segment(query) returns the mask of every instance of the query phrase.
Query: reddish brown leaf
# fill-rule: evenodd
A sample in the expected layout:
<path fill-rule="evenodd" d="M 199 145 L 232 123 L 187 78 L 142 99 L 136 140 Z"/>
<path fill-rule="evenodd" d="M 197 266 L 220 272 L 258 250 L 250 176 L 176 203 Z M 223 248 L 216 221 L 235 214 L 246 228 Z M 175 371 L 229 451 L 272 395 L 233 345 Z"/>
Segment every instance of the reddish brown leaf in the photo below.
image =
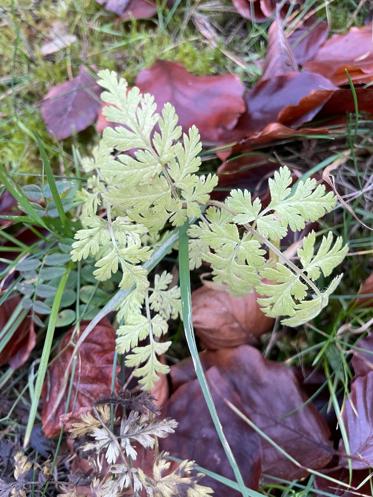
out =
<path fill-rule="evenodd" d="M 0 353 L 0 366 L 7 364 L 14 369 L 18 368 L 24 364 L 28 359 L 36 343 L 36 336 L 32 319 L 30 317 L 26 317 L 20 324 L 11 338 L 5 347 Z M 20 301 L 20 298 L 17 294 L 7 299 L 0 307 L 0 330 L 2 330 L 9 320 Z"/>
<path fill-rule="evenodd" d="M 104 5 L 106 9 L 119 15 L 125 20 L 130 19 L 144 19 L 152 17 L 157 11 L 157 6 L 155 0 L 96 0 L 99 4 Z"/>
<path fill-rule="evenodd" d="M 179 117 L 180 123 L 185 130 L 194 124 L 199 128 L 203 141 L 218 141 L 223 134 L 235 126 L 239 117 L 245 110 L 245 104 L 243 99 L 244 87 L 237 76 L 230 74 L 224 74 L 216 76 L 195 76 L 187 71 L 183 66 L 177 63 L 166 61 L 158 61 L 151 67 L 140 72 L 136 80 L 136 84 L 142 92 L 148 92 L 154 95 L 159 110 L 167 102 L 173 104 Z"/>
<path fill-rule="evenodd" d="M 300 388 L 294 372 L 282 364 L 266 360 L 257 349 L 246 345 L 235 348 L 223 349 L 215 351 L 205 351 L 200 355 L 206 370 L 215 366 L 223 379 L 230 384 L 230 391 L 238 396 L 241 406 L 237 407 L 279 446 L 305 467 L 316 469 L 325 467 L 333 455 L 333 449 L 329 439 L 329 432 L 325 421 L 310 402 L 306 402 L 306 397 Z M 272 445 L 261 438 L 262 454 L 262 469 L 266 474 L 291 480 L 305 477 L 308 471 L 295 465 Z M 171 378 L 173 387 L 177 389 L 170 402 L 182 390 L 194 376 L 192 360 L 182 362 L 171 368 Z M 180 408 L 180 416 L 190 417 L 187 407 L 184 413 Z M 191 406 L 194 401 L 190 399 L 184 405 Z M 237 415 L 231 411 L 232 421 Z M 184 387 L 179 386 L 186 380 Z"/>
<path fill-rule="evenodd" d="M 234 154 L 252 150 L 254 147 L 258 147 L 280 140 L 284 140 L 300 138 L 310 135 L 328 134 L 329 130 L 324 127 L 315 127 L 317 128 L 307 127 L 294 129 L 279 123 L 271 123 L 266 126 L 260 131 L 249 135 L 229 150 L 229 154 Z"/>
<path fill-rule="evenodd" d="M 282 364 L 267 360 L 253 347 L 244 345 L 234 349 L 223 349 L 205 354 L 204 361 L 207 366 L 216 366 L 221 374 L 231 385 L 239 397 L 247 416 L 278 445 L 304 466 L 312 468 L 322 468 L 328 463 L 332 456 L 333 450 L 329 440 L 329 433 L 325 422 L 311 403 L 305 404 L 306 397 L 299 387 L 298 382 L 293 371 Z M 263 450 L 262 468 L 264 472 L 273 476 L 284 477 L 289 480 L 301 478 L 307 474 L 306 470 L 296 466 L 271 445 L 262 438 L 261 442 Z"/>
<path fill-rule="evenodd" d="M 350 481 L 349 471 L 343 468 L 338 470 L 324 471 L 324 473 L 329 477 L 350 486 L 350 488 L 318 476 L 315 479 L 315 488 L 321 491 L 319 494 L 316 490 L 315 495 L 322 497 L 324 497 L 326 491 L 327 493 L 341 497 L 364 497 L 362 496 L 371 497 L 371 481 L 368 477 L 370 472 L 367 470 L 353 471 L 352 476 L 352 480 Z M 361 485 L 365 480 L 367 480 L 365 484 Z"/>
<path fill-rule="evenodd" d="M 232 188 L 246 188 L 260 195 L 267 192 L 267 185 L 266 181 L 269 175 L 278 167 L 276 163 L 270 161 L 266 154 L 254 153 L 247 153 L 225 161 L 220 165 L 217 171 L 219 180 L 218 187 L 213 193 L 214 197 L 220 199 L 224 198 Z"/>
<path fill-rule="evenodd" d="M 193 459 L 201 466 L 233 480 L 234 476 L 212 423 L 198 380 L 193 380 L 180 387 L 171 397 L 165 407 L 165 415 L 177 420 L 179 424 L 174 435 L 161 440 L 161 449 L 169 451 L 173 455 L 185 459 Z M 257 434 L 250 429 L 247 424 L 234 414 L 226 404 L 224 400 L 229 400 L 241 409 L 243 408 L 239 399 L 228 383 L 216 368 L 210 368 L 206 374 L 225 434 L 234 454 L 246 485 L 250 488 L 258 488 L 260 473 L 260 442 Z M 211 478 L 204 478 L 203 483 L 213 488 L 217 497 L 225 495 L 236 496 L 241 495 Z"/>
<path fill-rule="evenodd" d="M 361 297 L 357 299 L 357 304 L 362 306 L 367 307 L 373 306 L 373 273 L 364 281 L 359 290 L 359 296 L 367 295 L 365 296 L 367 297 Z"/>
<path fill-rule="evenodd" d="M 366 337 L 359 340 L 355 345 L 353 352 L 352 365 L 356 376 L 363 376 L 373 371 L 373 332 L 370 332 Z"/>
<path fill-rule="evenodd" d="M 313 17 L 308 19 L 293 32 L 288 38 L 289 43 L 293 51 L 296 60 L 299 65 L 302 65 L 309 60 L 313 58 L 326 40 L 328 36 L 328 23 L 317 18 Z"/>
<path fill-rule="evenodd" d="M 373 466 L 373 433 L 372 429 L 373 423 L 373 372 L 370 372 L 363 376 L 359 376 L 352 382 L 350 395 L 344 407 L 342 414 L 348 437 L 352 469 L 367 469 Z M 348 468 L 348 457 L 343 457 L 341 463 Z M 342 454 L 345 450 L 342 440 L 339 448 Z"/>
<path fill-rule="evenodd" d="M 352 27 L 346 34 L 333 36 L 322 46 L 313 59 L 307 62 L 304 66 L 307 70 L 320 73 L 334 82 L 339 85 L 348 83 L 348 78 L 345 71 L 347 69 L 352 80 L 359 83 L 372 81 L 373 75 L 373 53 L 372 30 L 372 24 L 361 27 Z"/>
<path fill-rule="evenodd" d="M 256 293 L 253 292 L 243 297 L 235 297 L 228 293 L 212 286 L 204 286 L 193 292 L 192 296 L 193 312 L 193 322 L 198 336 L 205 347 L 212 350 L 227 347 L 234 347 L 248 343 L 255 343 L 258 337 L 272 328 L 274 320 L 265 316 L 258 305 Z"/>
<path fill-rule="evenodd" d="M 264 22 L 274 15 L 276 8 L 277 0 L 232 0 L 233 5 L 240 14 L 242 16 L 254 22 Z M 283 4 L 282 12 L 281 13 L 285 15 L 290 5 L 299 4 L 303 2 L 301 0 L 295 1 L 287 0 L 289 1 L 282 2 Z"/>
<path fill-rule="evenodd" d="M 95 122 L 100 108 L 100 100 L 99 102 L 100 89 L 95 80 L 82 65 L 77 77 L 51 88 L 41 103 L 41 114 L 49 132 L 56 138 L 62 140 L 76 133 L 85 129 Z"/>
<path fill-rule="evenodd" d="M 112 371 L 115 347 L 115 331 L 108 320 L 104 320 L 97 325 L 80 347 L 77 358 L 70 403 L 66 409 L 66 396 L 60 397 L 60 393 L 66 387 L 65 380 L 66 367 L 70 360 L 73 350 L 73 346 L 69 344 L 72 338 L 73 328 L 66 333 L 59 345 L 56 356 L 49 368 L 47 381 L 44 386 L 42 394 L 42 424 L 44 432 L 48 437 L 57 436 L 62 426 L 61 416 L 66 413 L 72 415 L 82 408 L 91 406 L 100 399 L 110 397 L 111 389 Z M 86 324 L 81 325 L 81 332 L 85 330 Z"/>
<path fill-rule="evenodd" d="M 343 117 L 343 123 L 345 120 L 346 114 L 355 112 L 355 108 L 354 97 L 351 89 L 338 89 L 325 104 L 317 116 L 317 118 L 325 119 L 341 116 Z M 373 114 L 373 88 L 365 88 L 355 87 L 355 91 L 357 98 L 359 112 L 364 112 L 368 114 Z"/>
<path fill-rule="evenodd" d="M 299 73 L 293 72 L 285 75 L 276 77 L 272 79 L 260 82 L 248 93 L 247 102 L 251 130 L 256 131 L 261 129 L 268 124 L 274 122 L 278 122 L 285 125 L 299 125 L 312 119 L 330 97 L 336 88 L 330 81 L 321 76 L 314 73 L 304 72 Z"/>
<path fill-rule="evenodd" d="M 281 19 L 277 18 L 272 24 L 269 29 L 268 36 L 268 46 L 261 80 L 267 79 L 282 75 L 294 71 L 298 71 L 297 62 L 289 42 L 285 35 Z"/>
<path fill-rule="evenodd" d="M 246 95 L 247 110 L 239 119 L 236 127 L 231 131 L 224 134 L 225 141 L 240 141 L 246 145 L 243 149 L 248 148 L 249 142 L 260 144 L 298 134 L 296 130 L 287 128 L 283 125 L 296 127 L 307 121 L 311 120 L 320 110 L 337 88 L 328 80 L 318 74 L 306 72 L 293 72 L 258 82 Z"/>

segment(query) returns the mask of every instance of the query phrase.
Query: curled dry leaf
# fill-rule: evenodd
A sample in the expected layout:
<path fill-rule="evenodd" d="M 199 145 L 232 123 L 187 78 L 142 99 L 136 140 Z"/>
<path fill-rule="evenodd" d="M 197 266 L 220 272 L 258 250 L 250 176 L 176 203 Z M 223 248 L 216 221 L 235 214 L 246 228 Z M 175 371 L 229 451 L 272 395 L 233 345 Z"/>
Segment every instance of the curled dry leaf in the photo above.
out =
<path fill-rule="evenodd" d="M 236 125 L 238 118 L 245 110 L 245 104 L 243 99 L 244 87 L 237 76 L 230 74 L 223 74 L 216 76 L 195 76 L 187 71 L 181 64 L 167 61 L 159 61 L 149 68 L 142 70 L 137 77 L 136 84 L 142 92 L 150 92 L 154 97 L 160 110 L 167 101 L 174 105 L 181 124 L 185 130 L 195 124 L 198 128 L 204 141 L 219 141 L 226 131 L 231 129 Z"/>
<path fill-rule="evenodd" d="M 56 138 L 60 140 L 64 139 L 76 133 L 85 129 L 95 122 L 100 108 L 100 100 L 99 102 L 100 89 L 95 80 L 82 65 L 78 75 L 73 79 L 57 85 L 51 88 L 41 103 L 41 114 L 49 132 Z"/>
<path fill-rule="evenodd" d="M 277 0 L 231 0 L 234 6 L 241 16 L 250 20 L 254 22 L 264 22 L 274 15 L 276 10 Z M 285 0 L 285 2 L 281 2 L 283 6 L 281 13 L 285 15 L 291 5 L 303 3 L 302 0 Z"/>
<path fill-rule="evenodd" d="M 230 148 L 224 156 L 224 160 L 229 154 L 234 154 L 252 150 L 255 147 L 259 147 L 275 141 L 300 138 L 309 136 L 322 134 L 325 135 L 329 133 L 329 130 L 325 127 L 310 127 L 292 128 L 279 123 L 270 123 L 261 130 L 261 131 L 250 134 L 245 138 L 241 139 L 237 144 Z"/>
<path fill-rule="evenodd" d="M 305 63 L 304 68 L 309 71 L 313 71 L 323 75 L 328 78 L 336 84 L 340 85 L 348 83 L 347 70 L 352 80 L 356 83 L 367 83 L 372 81 L 373 75 L 373 52 L 372 29 L 372 23 L 362 27 L 352 27 L 346 34 L 338 35 L 334 35 L 328 40 L 323 45 L 316 54 L 314 58 Z"/>
<path fill-rule="evenodd" d="M 261 129 L 268 124 L 278 122 L 285 125 L 297 126 L 312 119 L 322 107 L 336 89 L 335 85 L 325 78 L 317 74 L 308 72 L 293 72 L 260 82 L 248 93 L 247 98 L 248 115 L 250 120 L 250 126 L 253 131 Z"/>
<path fill-rule="evenodd" d="M 28 359 L 36 343 L 36 336 L 34 328 L 34 323 L 30 317 L 26 317 L 19 325 L 5 347 L 0 353 L 0 366 L 7 364 L 14 369 L 18 368 L 24 364 Z M 0 330 L 3 330 L 8 322 L 21 299 L 18 295 L 13 295 L 6 300 L 0 307 Z"/>
<path fill-rule="evenodd" d="M 356 376 L 363 376 L 373 371 L 373 332 L 369 332 L 369 333 L 366 337 L 359 340 L 355 345 L 353 352 L 352 365 Z"/>
<path fill-rule="evenodd" d="M 111 394 L 112 371 L 115 347 L 115 331 L 108 320 L 104 320 L 96 326 L 83 343 L 78 351 L 70 402 L 66 408 L 66 396 L 60 397 L 60 393 L 66 386 L 66 379 L 70 383 L 72 372 L 68 372 L 69 376 L 66 376 L 66 366 L 69 364 L 74 347 L 71 343 L 74 328 L 70 329 L 65 335 L 59 345 L 56 356 L 48 370 L 48 377 L 42 392 L 42 411 L 41 415 L 43 431 L 49 437 L 57 436 L 62 426 L 61 415 L 73 415 L 82 408 L 90 407 L 103 398 L 109 398 Z M 87 323 L 81 325 L 80 333 L 84 331 Z"/>
<path fill-rule="evenodd" d="M 268 36 L 268 46 L 263 69 L 263 73 L 261 79 L 264 80 L 298 70 L 298 66 L 292 49 L 284 31 L 282 22 L 280 18 L 277 18 L 272 24 L 269 29 Z"/>
<path fill-rule="evenodd" d="M 373 467 L 373 433 L 372 429 L 373 423 L 373 370 L 364 376 L 359 376 L 352 382 L 351 391 L 343 410 L 342 415 L 346 430 L 349 443 L 349 454 L 341 458 L 341 463 L 344 467 L 348 467 L 349 458 L 353 469 L 367 469 Z M 342 440 L 339 447 L 341 453 L 345 453 L 345 448 Z"/>
<path fill-rule="evenodd" d="M 119 15 L 122 19 L 126 20 L 135 19 L 146 19 L 151 17 L 156 14 L 157 10 L 157 5 L 155 0 L 95 0 L 100 4 L 104 6 L 107 10 L 115 13 Z"/>
<path fill-rule="evenodd" d="M 166 416 L 174 419 L 179 423 L 176 432 L 165 439 L 160 440 L 161 449 L 169 451 L 173 456 L 195 460 L 197 464 L 228 478 L 234 479 L 233 473 L 217 435 L 214 427 L 198 381 L 193 380 L 181 386 L 171 397 L 165 407 L 164 412 Z M 258 435 L 239 418 L 235 416 L 224 401 L 229 400 L 237 406 L 243 408 L 237 395 L 217 368 L 212 368 L 207 371 L 206 376 L 210 386 L 212 395 L 226 436 L 240 469 L 246 485 L 250 488 L 258 488 L 260 473 L 260 441 Z M 213 479 L 207 477 L 202 480 L 202 484 L 207 485 L 213 488 L 217 497 L 226 495 L 227 487 Z M 229 490 L 229 495 L 233 497 L 240 496 L 239 492 Z"/>
<path fill-rule="evenodd" d="M 235 297 L 228 293 L 213 286 L 204 286 L 193 292 L 192 296 L 193 314 L 193 322 L 196 332 L 202 343 L 205 347 L 212 350 L 227 347 L 234 347 L 248 343 L 254 343 L 259 336 L 271 329 L 274 320 L 264 315 L 261 310 L 257 302 L 257 296 L 254 291 L 243 297 Z"/>
<path fill-rule="evenodd" d="M 334 92 L 330 99 L 325 104 L 317 116 L 317 119 L 328 119 L 328 126 L 332 123 L 345 122 L 348 113 L 353 113 L 356 111 L 353 92 L 349 89 L 341 88 Z M 359 113 L 373 114 L 373 87 L 361 88 L 363 87 L 355 87 L 355 92 L 357 99 Z"/>
<path fill-rule="evenodd" d="M 288 38 L 289 43 L 291 47 L 296 61 L 298 65 L 302 65 L 306 62 L 314 57 L 327 38 L 329 30 L 328 23 L 316 17 L 310 17 L 303 22 Z"/>
<path fill-rule="evenodd" d="M 239 119 L 237 125 L 232 131 L 225 134 L 226 141 L 239 141 L 241 147 L 238 151 L 249 148 L 253 145 L 261 145 L 279 139 L 302 134 L 302 130 L 296 130 L 290 127 L 297 127 L 313 118 L 331 97 L 337 87 L 321 75 L 307 72 L 289 72 L 289 73 L 260 81 L 245 95 L 247 110 Z M 306 130 L 307 135 L 316 132 L 311 128 L 310 132 Z"/>
<path fill-rule="evenodd" d="M 237 396 L 241 405 L 233 403 L 262 431 L 280 447 L 298 461 L 299 466 L 294 464 L 275 447 L 261 438 L 263 472 L 269 475 L 289 480 L 301 478 L 307 475 L 306 467 L 316 469 L 325 467 L 333 455 L 333 449 L 329 439 L 329 432 L 325 421 L 310 402 L 306 402 L 306 397 L 300 388 L 294 372 L 282 364 L 266 360 L 257 349 L 246 345 L 238 347 L 205 352 L 200 355 L 206 369 L 216 367 L 221 376 L 230 386 L 229 393 Z M 193 391 L 186 389 L 193 377 L 192 360 L 171 367 L 171 378 L 173 386 L 179 387 L 166 404 L 167 409 L 172 410 L 173 402 L 181 397 L 181 391 L 185 397 Z M 190 419 L 189 406 L 194 405 L 194 397 L 189 397 L 185 401 L 185 411 L 178 411 L 184 423 L 189 423 L 190 434 L 186 427 L 183 431 L 183 437 L 191 436 L 196 427 L 195 419 L 203 419 L 201 414 L 195 413 L 192 417 L 192 421 L 184 420 L 184 417 Z M 177 442 L 178 429 L 173 437 L 175 445 L 182 445 L 181 441 Z M 232 410 L 229 418 L 232 422 L 237 416 Z M 178 386 L 184 381 L 188 381 L 183 387 Z M 217 380 L 213 385 L 221 385 Z"/>

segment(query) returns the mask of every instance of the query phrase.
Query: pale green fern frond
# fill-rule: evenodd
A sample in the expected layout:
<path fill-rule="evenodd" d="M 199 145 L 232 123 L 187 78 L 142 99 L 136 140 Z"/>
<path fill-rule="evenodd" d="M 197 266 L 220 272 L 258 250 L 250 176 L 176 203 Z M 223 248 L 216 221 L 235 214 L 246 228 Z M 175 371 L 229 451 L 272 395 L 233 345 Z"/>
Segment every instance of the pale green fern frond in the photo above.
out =
<path fill-rule="evenodd" d="M 343 276 L 341 273 L 339 276 L 335 277 L 329 285 L 327 289 L 321 293 L 310 300 L 306 300 L 302 301 L 295 305 L 294 309 L 295 311 L 293 315 L 289 318 L 283 319 L 282 324 L 293 327 L 301 326 L 315 317 L 328 305 L 330 295 L 335 291 L 339 284 Z"/>
<path fill-rule="evenodd" d="M 316 221 L 334 208 L 336 202 L 335 197 L 332 192 L 326 193 L 324 185 L 318 185 L 315 179 L 308 179 L 305 181 L 299 181 L 296 187 L 292 190 L 290 187 L 292 180 L 290 171 L 287 167 L 283 167 L 275 172 L 274 178 L 269 180 L 269 187 L 271 195 L 271 201 L 267 207 L 257 216 L 257 228 L 259 233 L 271 240 L 278 241 L 285 236 L 289 227 L 293 231 L 303 230 L 307 222 Z"/>
<path fill-rule="evenodd" d="M 134 316 L 130 316 L 126 324 L 119 327 L 117 331 L 117 337 L 116 341 L 117 347 L 117 351 L 122 354 L 129 352 L 133 348 L 137 346 L 141 340 L 144 340 L 148 335 L 148 321 L 146 317 L 140 314 Z"/>
<path fill-rule="evenodd" d="M 239 224 L 244 224 L 249 223 L 257 219 L 262 206 L 261 207 L 261 202 L 257 197 L 252 203 L 251 193 L 246 190 L 233 190 L 225 202 L 227 206 L 234 214 L 233 221 Z"/>
<path fill-rule="evenodd" d="M 176 286 L 170 287 L 172 280 L 172 274 L 165 272 L 155 276 L 154 285 L 149 299 L 149 303 L 152 310 L 159 313 L 160 316 L 167 320 L 171 318 L 176 319 L 179 315 L 181 311 L 180 294 L 180 289 Z"/>
<path fill-rule="evenodd" d="M 79 261 L 87 258 L 90 256 L 94 256 L 99 253 L 100 249 L 108 244 L 110 240 L 110 235 L 105 221 L 98 217 L 93 217 L 85 220 L 85 225 L 86 227 L 78 231 L 75 236 L 75 241 L 72 245 L 71 257 L 73 261 Z"/>
<path fill-rule="evenodd" d="M 333 245 L 333 236 L 331 232 L 328 233 L 327 237 L 323 237 L 319 248 L 316 254 L 314 253 L 314 249 L 316 238 L 315 232 L 312 231 L 304 240 L 302 248 L 298 250 L 298 254 L 303 267 L 308 276 L 313 280 L 317 280 L 320 276 L 321 271 L 325 277 L 330 275 L 333 271 L 344 259 L 348 251 L 348 245 L 343 245 L 343 241 L 341 237 L 336 238 Z"/>
<path fill-rule="evenodd" d="M 131 292 L 118 308 L 118 319 L 122 322 L 118 332 L 117 349 L 126 355 L 126 365 L 133 367 L 143 389 L 151 389 L 159 375 L 169 370 L 160 357 L 171 344 L 160 340 L 167 331 L 167 320 L 178 317 L 180 308 L 179 288 L 170 286 L 172 276 L 165 272 L 155 276 L 153 288 L 149 285 L 148 271 L 142 264 L 149 259 L 167 229 L 197 219 L 197 223 L 189 228 L 191 267 L 199 267 L 204 260 L 211 265 L 213 279 L 238 296 L 254 289 L 260 294 L 259 302 L 266 314 L 275 317 L 282 317 L 285 324 L 295 326 L 318 315 L 341 278 L 336 277 L 324 292 L 315 285 L 321 275 L 327 277 L 346 255 L 347 251 L 339 237 L 334 243 L 331 233 L 323 238 L 317 252 L 315 248 L 316 237 L 314 233 L 305 238 L 303 246 L 298 252 L 300 267 L 285 258 L 281 251 L 281 242 L 289 230 L 302 230 L 307 222 L 315 221 L 334 208 L 336 197 L 313 179 L 301 180 L 294 186 L 290 169 L 281 167 L 269 181 L 270 203 L 265 207 L 246 190 L 233 190 L 224 202 L 210 201 L 210 194 L 217 184 L 217 175 L 200 175 L 202 145 L 198 129 L 194 125 L 183 134 L 174 107 L 168 103 L 158 112 L 153 96 L 141 93 L 137 87 L 129 88 L 125 80 L 108 70 L 99 72 L 99 83 L 102 87 L 103 115 L 114 125 L 105 129 L 100 143 L 93 151 L 92 158 L 83 160 L 83 167 L 89 177 L 80 195 L 82 228 L 76 233 L 71 253 L 74 262 L 93 256 L 97 280 L 108 280 L 117 272 L 123 272 L 119 287 Z"/>
<path fill-rule="evenodd" d="M 312 231 L 304 240 L 302 248 L 298 249 L 298 254 L 302 267 L 296 271 L 277 262 L 275 267 L 265 267 L 261 274 L 262 278 L 266 280 L 257 286 L 257 291 L 261 296 L 258 300 L 266 315 L 273 317 L 285 315 L 290 316 L 281 322 L 290 326 L 298 326 L 314 318 L 328 303 L 329 296 L 335 289 L 340 282 L 341 276 L 336 277 L 325 291 L 318 290 L 313 283 L 307 284 L 307 277 L 314 281 L 322 275 L 329 276 L 336 266 L 340 264 L 348 252 L 348 246 L 342 246 L 343 242 L 340 237 L 336 239 L 333 246 L 333 233 L 329 233 L 327 237 L 323 237 L 319 250 L 315 253 L 314 247 L 316 238 Z"/>
<path fill-rule="evenodd" d="M 133 348 L 131 354 L 127 355 L 125 362 L 128 367 L 134 368 L 134 375 L 140 379 L 139 382 L 145 390 L 150 391 L 153 387 L 158 379 L 160 374 L 167 374 L 169 371 L 169 367 L 161 362 L 158 357 L 165 353 L 169 348 L 172 342 L 158 342 L 152 341 L 149 345 Z"/>

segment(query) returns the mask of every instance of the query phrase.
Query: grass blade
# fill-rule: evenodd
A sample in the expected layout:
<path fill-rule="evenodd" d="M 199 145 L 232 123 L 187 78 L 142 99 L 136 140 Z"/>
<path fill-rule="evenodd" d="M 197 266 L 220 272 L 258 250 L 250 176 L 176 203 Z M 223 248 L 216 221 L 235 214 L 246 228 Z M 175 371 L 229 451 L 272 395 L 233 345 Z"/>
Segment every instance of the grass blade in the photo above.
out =
<path fill-rule="evenodd" d="M 65 234 L 71 234 L 71 230 L 70 230 L 67 217 L 64 211 L 62 202 L 58 191 L 50 162 L 46 151 L 43 143 L 39 136 L 35 133 L 30 130 L 20 121 L 18 121 L 18 125 L 31 139 L 35 141 L 39 149 L 41 159 L 53 199 L 55 203 L 58 214 Z"/>
<path fill-rule="evenodd" d="M 186 224 L 179 229 L 179 271 L 183 322 L 186 339 L 192 358 L 197 377 L 217 434 L 222 445 L 237 482 L 240 492 L 243 496 L 247 495 L 246 491 L 246 487 L 234 455 L 226 438 L 207 382 L 199 355 L 194 335 L 192 321 L 191 290 L 189 265 L 188 236 L 187 234 L 188 224 Z"/>
<path fill-rule="evenodd" d="M 48 229 L 46 224 L 34 208 L 26 196 L 23 192 L 9 176 L 6 171 L 4 166 L 0 164 L 0 180 L 4 185 L 11 195 L 16 199 L 23 211 L 27 213 L 30 218 L 35 224 L 44 228 Z"/>
<path fill-rule="evenodd" d="M 25 449 L 28 445 L 35 420 L 42 389 L 49 361 L 58 314 L 62 298 L 69 274 L 72 267 L 68 267 L 65 272 L 60 281 L 53 302 L 43 349 L 38 370 L 34 393 L 32 400 L 24 441 Z"/>

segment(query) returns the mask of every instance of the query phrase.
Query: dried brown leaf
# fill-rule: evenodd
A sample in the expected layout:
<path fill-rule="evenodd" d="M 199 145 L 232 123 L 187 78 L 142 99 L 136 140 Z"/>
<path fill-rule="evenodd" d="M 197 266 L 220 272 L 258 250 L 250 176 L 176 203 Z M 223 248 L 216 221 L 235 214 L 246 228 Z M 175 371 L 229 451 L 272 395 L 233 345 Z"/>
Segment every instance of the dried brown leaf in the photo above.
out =
<path fill-rule="evenodd" d="M 43 430 L 47 437 L 57 436 L 62 426 L 61 417 L 66 414 L 72 415 L 85 407 L 90 407 L 103 398 L 109 398 L 111 394 L 112 371 L 115 347 L 115 331 L 108 320 L 103 320 L 93 330 L 82 344 L 78 352 L 69 405 L 65 405 L 67 397 L 60 398 L 59 394 L 62 389 L 66 388 L 65 382 L 70 380 L 70 376 L 66 378 L 66 365 L 69 364 L 74 347 L 71 343 L 74 329 L 70 329 L 65 335 L 59 345 L 56 356 L 48 370 L 48 377 L 42 392 L 42 411 L 41 415 Z M 88 324 L 83 322 L 80 330 L 81 334 Z"/>
<path fill-rule="evenodd" d="M 5 347 L 0 353 L 0 366 L 7 364 L 14 369 L 18 368 L 24 364 L 28 359 L 36 343 L 36 336 L 34 328 L 34 323 L 30 317 L 26 317 L 20 324 Z M 21 299 L 17 294 L 7 299 L 0 307 L 0 330 L 2 330 L 9 320 Z"/>
<path fill-rule="evenodd" d="M 197 464 L 228 478 L 234 479 L 234 475 L 223 450 L 210 417 L 207 406 L 202 394 L 198 380 L 193 380 L 181 386 L 171 397 L 164 408 L 165 415 L 174 419 L 179 423 L 175 433 L 167 438 L 160 441 L 162 449 L 169 451 L 172 455 L 185 459 L 195 460 Z M 229 384 L 216 368 L 210 368 L 206 374 L 225 434 L 240 468 L 246 485 L 250 488 L 258 488 L 260 473 L 260 444 L 259 437 L 244 422 L 234 415 L 224 401 L 229 400 L 239 407 L 243 408 L 238 397 Z M 213 488 L 217 496 L 227 495 L 227 487 L 211 478 L 204 478 L 201 483 Z M 229 490 L 229 495 L 233 497 L 240 495 L 237 491 Z"/>
<path fill-rule="evenodd" d="M 205 347 L 212 350 L 227 347 L 234 347 L 248 343 L 255 343 L 258 337 L 262 334 L 270 330 L 273 324 L 274 320 L 265 316 L 261 310 L 257 302 L 257 296 L 254 291 L 243 297 L 235 297 L 227 292 L 209 285 L 210 286 L 204 286 L 193 292 L 192 296 L 193 314 L 193 322 L 196 332 L 202 343 Z"/>
<path fill-rule="evenodd" d="M 95 80 L 83 66 L 81 65 L 78 76 L 70 80 L 52 87 L 44 98 L 41 104 L 41 114 L 48 130 L 54 137 L 60 140 L 67 138 L 76 133 L 85 129 L 95 122 L 101 105 L 99 100 L 100 88 Z"/>
<path fill-rule="evenodd" d="M 373 432 L 372 428 L 373 424 L 373 371 L 363 376 L 358 376 L 352 383 L 351 388 L 351 392 L 344 407 L 342 414 L 346 430 L 349 443 L 349 454 L 341 458 L 341 463 L 347 468 L 351 457 L 350 463 L 353 469 L 367 469 L 373 467 Z M 339 449 L 343 453 L 345 450 L 343 442 L 341 441 Z"/>
<path fill-rule="evenodd" d="M 348 83 L 347 70 L 352 80 L 359 83 L 368 83 L 372 81 L 373 75 L 373 52 L 372 23 L 362 27 L 353 27 L 347 33 L 340 35 L 334 35 L 324 43 L 313 59 L 305 63 L 304 67 L 306 70 L 316 72 L 323 75 L 328 78 L 336 84 L 340 85 Z"/>

